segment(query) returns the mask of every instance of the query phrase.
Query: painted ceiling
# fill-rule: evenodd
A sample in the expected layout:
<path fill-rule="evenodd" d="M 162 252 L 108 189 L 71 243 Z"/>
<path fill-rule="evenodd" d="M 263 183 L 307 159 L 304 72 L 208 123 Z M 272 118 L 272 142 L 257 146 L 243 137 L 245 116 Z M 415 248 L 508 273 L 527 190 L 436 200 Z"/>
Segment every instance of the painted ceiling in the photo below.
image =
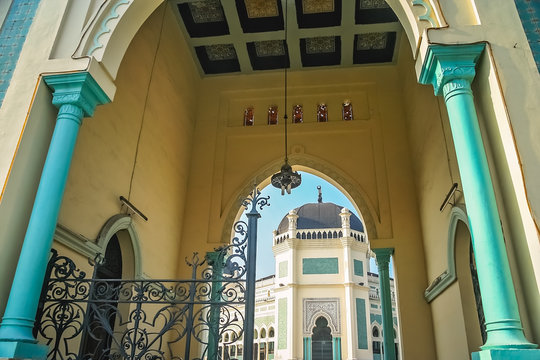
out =
<path fill-rule="evenodd" d="M 194 55 L 204 75 L 241 72 L 248 73 L 282 68 L 286 66 L 293 70 L 325 66 L 350 66 L 370 64 L 392 63 L 396 56 L 396 45 L 402 29 L 396 16 L 384 0 L 176 0 L 176 7 L 179 21 L 186 34 Z"/>

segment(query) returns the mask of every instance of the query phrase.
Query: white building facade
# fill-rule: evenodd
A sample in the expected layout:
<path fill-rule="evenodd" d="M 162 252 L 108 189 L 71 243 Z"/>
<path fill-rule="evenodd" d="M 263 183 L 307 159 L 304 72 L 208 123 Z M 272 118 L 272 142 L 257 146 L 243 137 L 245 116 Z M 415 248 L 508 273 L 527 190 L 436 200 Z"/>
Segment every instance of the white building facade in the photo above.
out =
<path fill-rule="evenodd" d="M 289 359 L 329 360 L 350 359 L 381 359 L 384 350 L 382 344 L 383 329 L 378 275 L 370 271 L 370 252 L 368 238 L 361 220 L 347 209 L 321 200 L 317 203 L 306 204 L 289 212 L 283 219 L 273 236 L 273 249 L 275 260 L 275 275 L 257 281 L 254 337 L 256 360 Z M 242 359 L 241 338 L 234 344 L 224 338 L 222 344 L 223 358 Z M 399 355 L 399 336 L 394 284 L 391 279 L 394 342 Z"/>

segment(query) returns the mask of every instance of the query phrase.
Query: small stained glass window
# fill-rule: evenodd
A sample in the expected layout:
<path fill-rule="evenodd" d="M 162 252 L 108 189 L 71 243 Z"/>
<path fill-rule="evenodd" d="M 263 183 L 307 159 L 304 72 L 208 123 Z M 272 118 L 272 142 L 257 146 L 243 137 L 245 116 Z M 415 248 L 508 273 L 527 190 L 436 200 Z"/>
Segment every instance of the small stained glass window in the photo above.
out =
<path fill-rule="evenodd" d="M 345 100 L 342 105 L 342 116 L 343 120 L 350 121 L 348 120 L 353 120 L 353 110 L 352 103 L 349 101 L 351 100 Z"/>
<path fill-rule="evenodd" d="M 278 106 L 276 105 L 271 105 L 268 109 L 268 124 L 271 125 L 276 125 L 278 122 Z"/>
<path fill-rule="evenodd" d="M 302 123 L 303 121 L 303 110 L 302 105 L 294 105 L 293 110 L 292 119 L 292 123 Z"/>
<path fill-rule="evenodd" d="M 251 105 L 250 107 L 247 107 L 244 111 L 244 126 L 253 126 L 254 124 L 254 109 Z"/>
<path fill-rule="evenodd" d="M 327 105 L 323 103 L 317 105 L 317 122 L 327 122 L 328 120 L 328 112 Z"/>

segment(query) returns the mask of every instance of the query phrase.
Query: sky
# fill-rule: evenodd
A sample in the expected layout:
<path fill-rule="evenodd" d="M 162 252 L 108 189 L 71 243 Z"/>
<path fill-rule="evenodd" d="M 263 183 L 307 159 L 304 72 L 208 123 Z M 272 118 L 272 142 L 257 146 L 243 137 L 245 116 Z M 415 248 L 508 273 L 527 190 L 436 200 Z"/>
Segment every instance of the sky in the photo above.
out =
<path fill-rule="evenodd" d="M 331 202 L 347 208 L 358 216 L 358 214 L 353 205 L 344 194 L 328 182 L 317 176 L 304 172 L 299 172 L 302 176 L 302 184 L 297 188 L 292 190 L 291 194 L 281 195 L 281 190 L 269 185 L 261 190 L 261 196 L 270 196 L 269 202 L 270 206 L 265 207 L 259 211 L 261 215 L 258 224 L 257 269 L 256 278 L 258 279 L 275 273 L 275 264 L 272 249 L 272 240 L 273 232 L 278 226 L 283 217 L 291 210 L 307 203 L 316 203 L 318 199 L 318 193 L 317 186 L 321 186 L 322 194 L 324 202 Z M 370 271 L 377 273 L 375 262 L 372 258 L 370 265 Z M 391 267 L 390 276 L 393 277 L 393 272 Z"/>

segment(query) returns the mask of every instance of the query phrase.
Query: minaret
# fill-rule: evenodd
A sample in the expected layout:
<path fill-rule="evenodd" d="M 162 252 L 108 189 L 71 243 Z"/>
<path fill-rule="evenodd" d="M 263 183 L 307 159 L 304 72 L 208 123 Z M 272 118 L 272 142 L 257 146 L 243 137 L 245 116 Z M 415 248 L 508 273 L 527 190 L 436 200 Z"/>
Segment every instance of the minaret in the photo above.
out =
<path fill-rule="evenodd" d="M 349 210 L 347 208 L 343 208 L 339 214 L 341 218 L 342 224 L 343 237 L 349 237 L 351 229 L 350 228 L 350 218 L 351 214 Z"/>

